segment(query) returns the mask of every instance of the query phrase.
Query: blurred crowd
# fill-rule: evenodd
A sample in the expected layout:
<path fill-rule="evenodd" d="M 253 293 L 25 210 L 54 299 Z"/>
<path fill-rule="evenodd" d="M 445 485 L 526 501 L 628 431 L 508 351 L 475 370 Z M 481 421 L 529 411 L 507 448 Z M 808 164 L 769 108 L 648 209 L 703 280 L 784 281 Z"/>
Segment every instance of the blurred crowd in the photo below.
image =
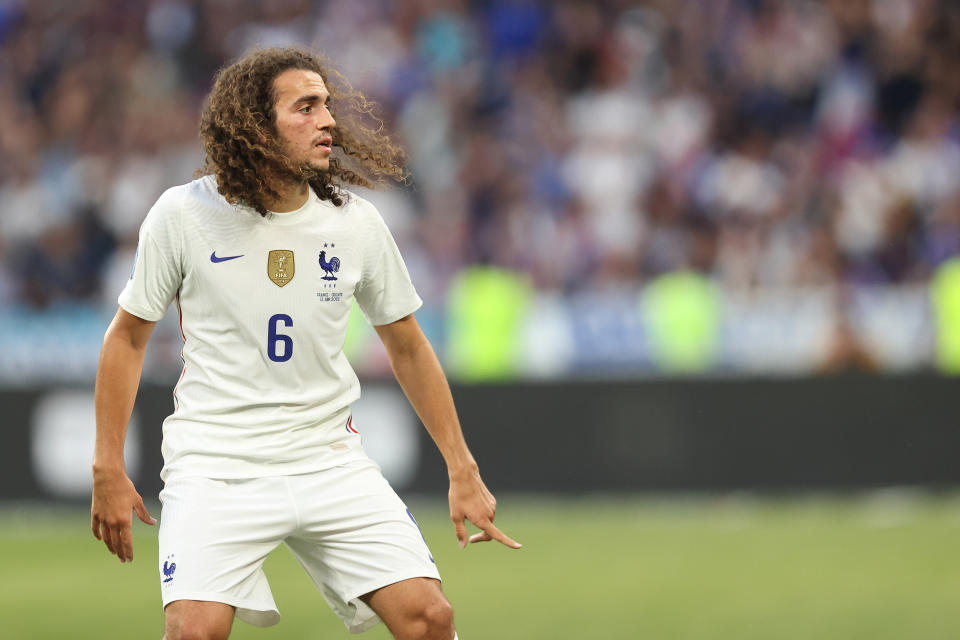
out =
<path fill-rule="evenodd" d="M 396 232 L 418 287 L 426 300 L 441 301 L 453 276 L 468 264 L 494 264 L 526 274 L 536 289 L 566 293 L 639 285 L 667 272 L 692 268 L 727 289 L 925 282 L 939 263 L 960 252 L 960 4 L 946 0 L 674 0 L 628 1 L 440 0 L 260 1 L 248 0 L 0 0 L 0 304 L 41 308 L 72 301 L 112 304 L 129 271 L 139 223 L 164 188 L 188 181 L 201 160 L 197 131 L 199 108 L 217 67 L 254 46 L 309 44 L 326 53 L 353 83 L 381 106 L 381 114 L 407 151 L 411 183 L 375 199 Z"/>

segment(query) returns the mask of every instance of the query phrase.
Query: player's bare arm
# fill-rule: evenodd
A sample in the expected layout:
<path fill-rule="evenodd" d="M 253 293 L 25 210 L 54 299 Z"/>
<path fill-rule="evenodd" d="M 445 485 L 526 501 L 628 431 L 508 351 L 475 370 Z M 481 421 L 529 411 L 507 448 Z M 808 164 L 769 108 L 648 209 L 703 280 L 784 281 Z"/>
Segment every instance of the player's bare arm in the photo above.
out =
<path fill-rule="evenodd" d="M 91 528 L 95 537 L 104 542 L 109 551 L 124 562 L 133 560 L 132 530 L 132 511 L 144 522 L 152 525 L 157 523 L 146 510 L 142 498 L 125 472 L 123 450 L 128 422 L 133 408 L 142 369 L 146 345 L 155 323 L 146 321 L 119 309 L 104 337 L 96 381 L 95 399 L 97 431 L 93 470 L 93 491 L 91 513 Z"/>
<path fill-rule="evenodd" d="M 494 525 L 496 501 L 481 479 L 477 465 L 465 442 L 445 375 L 428 340 L 412 314 L 395 322 L 374 327 L 387 349 L 393 371 L 410 402 L 438 447 L 446 463 L 450 480 L 449 500 L 451 516 L 461 548 L 468 543 L 465 520 L 469 520 L 482 531 L 469 537 L 469 542 L 496 540 L 511 548 L 520 548 L 521 544 L 508 537 Z"/>

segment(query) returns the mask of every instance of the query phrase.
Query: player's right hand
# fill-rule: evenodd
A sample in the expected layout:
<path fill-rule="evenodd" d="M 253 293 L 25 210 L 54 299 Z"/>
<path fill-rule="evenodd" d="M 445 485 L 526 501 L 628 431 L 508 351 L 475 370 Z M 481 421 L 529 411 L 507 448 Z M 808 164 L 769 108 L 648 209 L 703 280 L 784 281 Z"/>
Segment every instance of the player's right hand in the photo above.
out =
<path fill-rule="evenodd" d="M 104 542 L 108 550 L 123 562 L 133 561 L 132 522 L 132 512 L 136 512 L 140 520 L 152 526 L 157 522 L 148 512 L 140 495 L 124 471 L 99 471 L 95 468 L 91 512 L 91 527 L 94 537 Z"/>

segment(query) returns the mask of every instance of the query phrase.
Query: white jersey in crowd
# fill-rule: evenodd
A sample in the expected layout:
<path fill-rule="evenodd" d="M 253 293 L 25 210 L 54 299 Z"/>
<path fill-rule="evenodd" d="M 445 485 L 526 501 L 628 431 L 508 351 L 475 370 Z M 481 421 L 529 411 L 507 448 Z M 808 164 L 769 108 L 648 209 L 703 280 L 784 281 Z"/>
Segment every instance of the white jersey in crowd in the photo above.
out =
<path fill-rule="evenodd" d="M 350 404 L 360 396 L 359 381 L 342 351 L 349 314 L 354 298 L 370 323 L 382 326 L 414 312 L 421 304 L 392 236 L 373 205 L 348 191 L 341 208 L 320 199 L 311 191 L 306 203 L 294 212 L 260 214 L 248 207 L 230 204 L 219 194 L 212 175 L 165 191 L 142 223 L 133 274 L 118 299 L 122 309 L 147 321 L 159 321 L 172 301 L 178 304 L 183 338 L 184 370 L 174 392 L 174 413 L 163 422 L 164 481 L 177 477 L 246 478 L 314 472 L 363 457 L 359 437 L 350 424 Z"/>

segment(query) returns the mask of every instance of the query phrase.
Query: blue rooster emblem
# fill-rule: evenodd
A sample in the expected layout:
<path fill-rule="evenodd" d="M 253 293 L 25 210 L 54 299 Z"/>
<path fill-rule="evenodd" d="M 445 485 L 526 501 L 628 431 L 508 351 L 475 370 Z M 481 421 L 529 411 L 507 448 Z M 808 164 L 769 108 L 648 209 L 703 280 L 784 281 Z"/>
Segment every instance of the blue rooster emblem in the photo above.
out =
<path fill-rule="evenodd" d="M 171 582 L 173 579 L 173 575 L 176 569 L 176 563 L 169 563 L 165 560 L 163 567 L 163 573 L 165 577 L 163 581 L 165 583 Z"/>
<path fill-rule="evenodd" d="M 322 279 L 330 281 L 337 280 L 337 277 L 332 274 L 339 271 L 340 265 L 340 260 L 336 257 L 331 257 L 329 261 L 326 260 L 326 251 L 321 250 L 319 254 L 319 264 L 325 273 Z"/>

